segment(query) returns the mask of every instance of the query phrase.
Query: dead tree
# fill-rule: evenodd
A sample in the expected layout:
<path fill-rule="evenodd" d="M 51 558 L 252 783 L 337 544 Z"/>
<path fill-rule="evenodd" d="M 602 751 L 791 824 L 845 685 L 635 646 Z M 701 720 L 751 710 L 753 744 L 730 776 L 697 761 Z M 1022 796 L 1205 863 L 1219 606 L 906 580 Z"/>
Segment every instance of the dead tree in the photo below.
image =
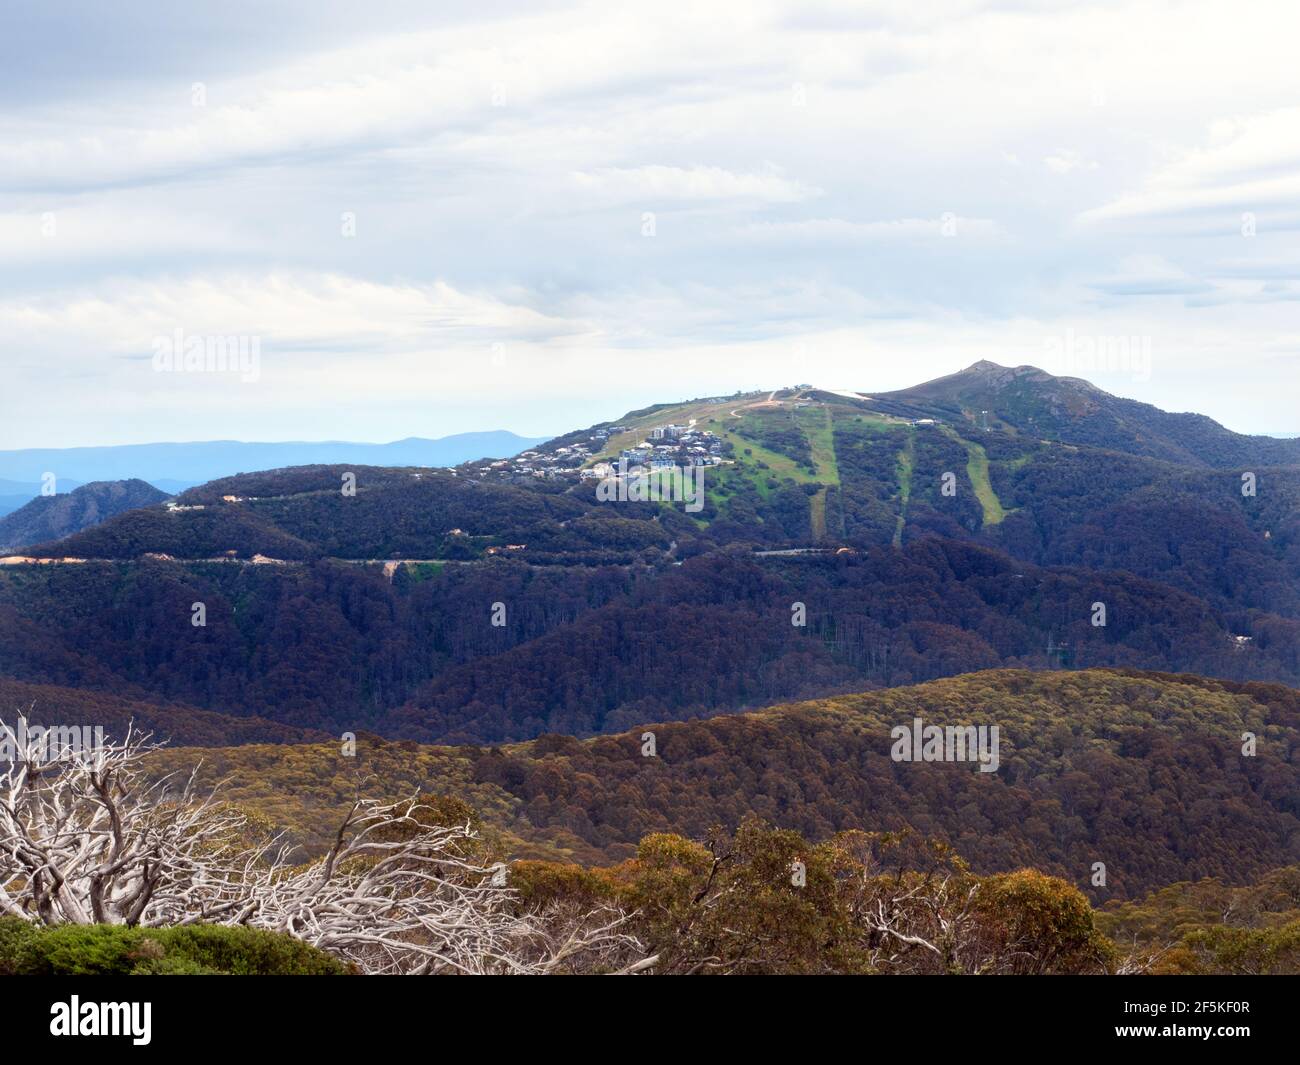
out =
<path fill-rule="evenodd" d="M 196 787 L 196 772 L 150 780 L 142 760 L 159 745 L 132 728 L 123 739 L 87 751 L 29 743 L 0 765 L 0 913 L 43 924 L 112 924 L 153 927 L 205 922 L 256 927 L 287 933 L 352 962 L 363 973 L 539 974 L 595 968 L 617 972 L 644 971 L 653 965 L 626 929 L 627 916 L 611 907 L 553 921 L 548 913 L 522 913 L 500 863 L 488 864 L 479 835 L 470 824 L 444 825 L 415 799 L 392 803 L 359 799 L 346 816 L 327 855 L 305 865 L 293 866 L 281 838 L 255 834 L 244 813 Z"/>

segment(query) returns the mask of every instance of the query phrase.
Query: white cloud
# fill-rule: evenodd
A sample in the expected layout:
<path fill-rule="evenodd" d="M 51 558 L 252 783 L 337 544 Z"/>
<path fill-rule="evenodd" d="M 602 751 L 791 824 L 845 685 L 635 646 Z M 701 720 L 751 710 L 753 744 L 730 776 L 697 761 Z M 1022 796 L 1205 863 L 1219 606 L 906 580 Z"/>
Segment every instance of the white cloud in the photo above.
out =
<path fill-rule="evenodd" d="M 969 218 L 950 214 L 933 218 L 904 218 L 881 221 L 856 222 L 835 218 L 819 218 L 788 222 L 757 222 L 749 224 L 741 230 L 742 236 L 756 241 L 776 243 L 802 243 L 820 246 L 863 243 L 867 244 L 903 241 L 928 241 L 953 237 L 970 238 L 992 238 L 1000 234 L 1000 227 L 995 220 L 983 218 Z"/>
<path fill-rule="evenodd" d="M 581 193 L 609 202 L 638 203 L 648 204 L 666 201 L 726 201 L 736 203 L 795 203 L 820 195 L 820 191 L 774 173 L 756 174 L 747 173 L 737 174 L 719 167 L 698 166 L 687 168 L 657 165 L 632 168 L 604 168 L 588 172 L 575 172 L 572 177 Z"/>
<path fill-rule="evenodd" d="M 1187 149 L 1146 176 L 1141 187 L 1083 213 L 1083 221 L 1094 223 L 1175 217 L 1185 224 L 1196 224 L 1193 216 L 1216 214 L 1223 218 L 1244 211 L 1271 211 L 1275 217 L 1295 218 L 1300 209 L 1300 108 L 1288 108 L 1243 118 L 1219 118 L 1212 122 L 1200 145 Z"/>
<path fill-rule="evenodd" d="M 1079 168 L 1092 169 L 1098 169 L 1098 163 L 1088 160 L 1079 152 L 1069 149 L 1062 149 L 1044 158 L 1044 165 L 1051 172 L 1057 174 L 1066 174 Z"/>
<path fill-rule="evenodd" d="M 1093 288 L 1113 296 L 1189 296 L 1207 294 L 1214 287 L 1202 279 L 1194 277 L 1176 265 L 1156 254 L 1126 256 L 1112 275 L 1094 282 Z"/>
<path fill-rule="evenodd" d="M 179 328 L 190 334 L 260 336 L 264 352 L 340 352 L 360 355 L 388 351 L 431 351 L 443 346 L 474 344 L 483 347 L 500 338 L 536 342 L 582 333 L 582 323 L 564 321 L 485 295 L 462 291 L 440 281 L 424 285 L 385 285 L 337 275 L 228 275 L 149 281 L 120 280 L 87 289 L 51 293 L 38 298 L 13 297 L 0 301 L 0 329 L 20 351 L 55 356 L 64 366 L 79 361 L 85 370 L 103 366 L 104 355 L 143 358 L 151 352 L 153 339 Z"/>
<path fill-rule="evenodd" d="M 95 42 L 71 33 L 47 59 L 52 72 L 1 119 L 0 312 L 15 386 L 0 393 L 0 428 L 32 445 L 79 433 L 107 442 L 124 433 L 307 435 L 324 408 L 356 421 L 352 436 L 433 431 L 420 419 L 516 413 L 522 427 L 541 396 L 564 429 L 579 395 L 612 417 L 621 402 L 784 381 L 801 337 L 823 382 L 879 389 L 1005 352 L 1024 328 L 1146 332 L 1182 345 L 1160 382 L 1212 415 L 1244 402 L 1207 372 L 1179 378 L 1177 366 L 1254 365 L 1294 341 L 1295 233 L 1300 224 L 1300 81 L 1282 0 L 1262 4 L 1251 19 L 1215 0 L 1136 0 L 1088 5 L 942 0 L 939 9 L 898 2 L 659 4 L 655 12 L 564 2 L 446 18 L 411 3 L 400 21 L 370 10 L 355 34 L 285 35 L 282 47 L 209 63 L 190 37 L 184 67 L 144 65 L 133 79 L 99 77 Z M 269 366 L 256 392 L 167 392 L 133 374 L 151 336 L 179 324 L 189 331 L 264 335 Z M 642 211 L 672 214 L 653 241 L 640 237 Z M 32 407 L 24 397 L 57 381 L 61 404 Z M 485 355 L 492 343 L 505 344 L 508 373 Z M 206 81 L 206 107 L 191 106 L 191 81 Z M 343 211 L 356 213 L 357 237 L 340 237 Z M 56 217 L 57 238 L 40 230 L 47 211 Z"/>
<path fill-rule="evenodd" d="M 169 208 L 133 203 L 128 211 L 123 204 L 79 203 L 66 208 L 0 214 L 0 262 L 23 263 L 65 260 L 82 262 L 92 259 L 111 262 L 134 256 L 183 255 L 201 251 L 207 254 L 248 250 L 265 252 L 269 248 L 261 236 L 237 222 L 190 215 Z"/>

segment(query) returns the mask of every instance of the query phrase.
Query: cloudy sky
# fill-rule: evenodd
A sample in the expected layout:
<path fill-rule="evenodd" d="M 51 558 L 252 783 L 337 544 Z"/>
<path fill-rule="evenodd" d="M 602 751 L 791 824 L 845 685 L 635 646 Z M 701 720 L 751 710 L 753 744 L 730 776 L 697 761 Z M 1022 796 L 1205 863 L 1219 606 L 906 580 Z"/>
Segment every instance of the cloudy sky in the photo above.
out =
<path fill-rule="evenodd" d="M 0 88 L 0 327 L 5 341 L 0 448 L 225 438 L 386 440 L 498 427 L 541 436 L 588 424 L 648 403 L 796 383 L 870 391 L 902 387 L 985 358 L 1085 376 L 1113 392 L 1213 416 L 1241 432 L 1300 432 L 1300 17 L 1291 0 L 1232 5 L 1221 0 L 1105 3 L 964 0 L 610 4 L 285 0 L 200 5 L 44 0 L 7 21 Z M 158 371 L 170 344 L 243 337 L 257 372 Z"/>

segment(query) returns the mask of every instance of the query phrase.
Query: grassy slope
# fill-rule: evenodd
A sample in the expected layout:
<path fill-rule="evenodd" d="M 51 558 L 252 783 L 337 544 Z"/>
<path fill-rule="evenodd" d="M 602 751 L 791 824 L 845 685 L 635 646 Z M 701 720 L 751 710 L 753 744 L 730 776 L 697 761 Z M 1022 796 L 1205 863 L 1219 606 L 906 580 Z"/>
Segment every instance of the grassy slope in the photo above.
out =
<path fill-rule="evenodd" d="M 810 519 L 813 535 L 816 540 L 824 540 L 826 536 L 826 506 L 827 486 L 839 486 L 840 480 L 833 439 L 833 416 L 830 407 L 804 408 L 798 414 L 796 420 L 809 443 L 818 480 L 824 485 L 816 494 L 810 497 Z"/>
<path fill-rule="evenodd" d="M 803 408 L 798 414 L 797 422 L 809 442 L 818 481 L 829 486 L 839 486 L 840 479 L 833 438 L 833 416 L 830 407 Z"/>
<path fill-rule="evenodd" d="M 901 546 L 906 520 L 906 512 L 910 498 L 915 460 L 915 443 L 914 430 L 908 433 L 906 448 L 899 453 L 897 471 L 899 487 L 899 510 L 893 544 L 896 548 Z"/>
<path fill-rule="evenodd" d="M 967 470 L 970 481 L 983 511 L 983 527 L 999 524 L 1005 519 L 1006 512 L 990 481 L 988 456 L 983 446 L 962 437 L 948 426 L 943 426 L 944 433 L 964 447 L 968 454 Z"/>
<path fill-rule="evenodd" d="M 826 488 L 824 487 L 809 498 L 810 514 L 810 527 L 814 540 L 820 541 L 826 539 Z"/>
<path fill-rule="evenodd" d="M 820 480 L 817 475 L 800 466 L 790 457 L 764 447 L 746 431 L 745 418 L 720 420 L 714 425 L 705 424 L 705 428 L 715 432 L 723 439 L 733 444 L 736 450 L 734 457 L 739 467 L 751 467 L 761 493 L 765 495 L 763 482 L 769 477 L 788 479 L 800 484 L 816 483 Z M 757 469 L 756 463 L 761 461 L 770 468 L 766 471 Z M 745 455 L 747 448 L 752 454 Z"/>

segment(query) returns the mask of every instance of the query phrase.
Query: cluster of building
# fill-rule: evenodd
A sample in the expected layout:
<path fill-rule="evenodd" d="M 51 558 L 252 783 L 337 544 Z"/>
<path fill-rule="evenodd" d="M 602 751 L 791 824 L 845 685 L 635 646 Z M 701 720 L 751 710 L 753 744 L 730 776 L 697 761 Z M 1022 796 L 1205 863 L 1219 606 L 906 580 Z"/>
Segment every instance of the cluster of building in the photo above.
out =
<path fill-rule="evenodd" d="M 478 468 L 479 477 L 485 477 L 492 473 L 500 478 L 514 481 L 532 478 L 552 479 L 576 474 L 590 459 L 592 455 L 604 447 L 609 435 L 607 431 L 597 430 L 587 442 L 578 442 L 560 446 L 548 451 L 526 450 L 511 458 L 493 461 Z"/>
<path fill-rule="evenodd" d="M 532 479 L 576 478 L 583 467 L 589 463 L 593 455 L 601 452 L 607 445 L 610 437 L 627 432 L 627 427 L 621 425 L 591 430 L 589 437 L 544 450 L 536 449 L 526 450 L 511 458 L 492 461 L 471 468 L 479 477 L 518 483 Z"/>
<path fill-rule="evenodd" d="M 691 424 L 667 424 L 649 429 L 643 441 L 620 451 L 617 461 L 592 462 L 592 458 L 607 449 L 610 439 L 628 433 L 628 426 L 616 425 L 592 430 L 587 439 L 564 438 L 569 442 L 545 450 L 529 449 L 511 458 L 482 463 L 472 470 L 480 477 L 519 482 L 531 479 L 577 478 L 582 480 L 601 479 L 617 475 L 624 471 L 636 473 L 682 467 L 718 465 L 723 461 L 723 443 L 714 433 L 697 428 Z"/>
<path fill-rule="evenodd" d="M 717 465 L 722 462 L 723 443 L 715 434 L 686 425 L 670 424 L 651 428 L 647 441 L 619 451 L 619 465 L 609 462 L 601 462 L 581 472 L 584 479 L 599 479 L 617 475 L 624 470 L 635 475 L 646 470 L 651 471 Z"/>

